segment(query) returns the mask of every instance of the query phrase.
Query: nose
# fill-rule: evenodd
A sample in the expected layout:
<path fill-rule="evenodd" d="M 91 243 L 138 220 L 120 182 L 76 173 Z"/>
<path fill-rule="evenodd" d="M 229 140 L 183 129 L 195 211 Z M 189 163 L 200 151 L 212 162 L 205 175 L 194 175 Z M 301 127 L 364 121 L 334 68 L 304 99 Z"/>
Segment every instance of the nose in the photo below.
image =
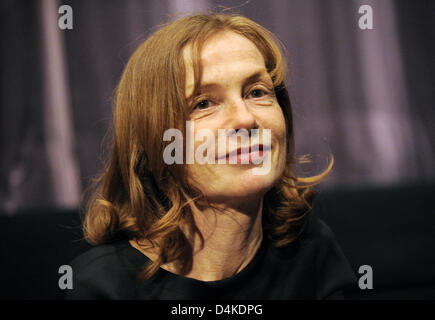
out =
<path fill-rule="evenodd" d="M 235 130 L 236 132 L 243 128 L 248 130 L 257 128 L 257 123 L 256 118 L 245 102 L 242 98 L 238 98 L 233 100 L 227 112 L 228 112 L 229 123 L 228 127 Z"/>

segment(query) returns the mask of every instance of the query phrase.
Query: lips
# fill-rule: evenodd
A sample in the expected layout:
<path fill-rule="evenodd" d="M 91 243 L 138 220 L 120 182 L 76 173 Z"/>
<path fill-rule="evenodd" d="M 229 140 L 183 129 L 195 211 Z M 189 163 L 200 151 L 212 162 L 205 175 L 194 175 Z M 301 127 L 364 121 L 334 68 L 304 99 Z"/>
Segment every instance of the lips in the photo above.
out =
<path fill-rule="evenodd" d="M 264 153 L 265 152 L 270 150 L 271 148 L 270 146 L 261 144 L 257 144 L 259 145 L 255 145 L 247 147 L 241 147 L 235 150 L 233 150 L 229 152 L 224 156 L 220 156 L 219 159 L 234 160 L 234 162 L 239 163 L 250 163 L 255 158 L 259 158 L 263 157 Z"/>
<path fill-rule="evenodd" d="M 229 156 L 236 155 L 251 153 L 251 152 L 256 151 L 262 152 L 263 150 L 263 145 L 261 144 L 259 145 L 246 147 L 242 148 L 238 148 L 238 149 L 231 152 L 227 153 L 226 157 L 228 158 Z"/>

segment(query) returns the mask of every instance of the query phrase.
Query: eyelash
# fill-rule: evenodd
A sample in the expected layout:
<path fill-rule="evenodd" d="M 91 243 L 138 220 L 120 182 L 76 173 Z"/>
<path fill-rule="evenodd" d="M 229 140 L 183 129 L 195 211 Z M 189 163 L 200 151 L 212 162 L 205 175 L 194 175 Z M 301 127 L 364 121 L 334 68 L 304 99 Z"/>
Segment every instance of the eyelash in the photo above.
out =
<path fill-rule="evenodd" d="M 202 110 L 199 108 L 198 107 L 199 105 L 204 102 L 210 102 L 210 100 L 209 99 L 205 99 L 203 100 L 202 100 L 195 105 L 194 109 L 198 109 Z M 208 109 L 206 108 L 208 107 L 204 108 L 204 109 Z"/>
<path fill-rule="evenodd" d="M 263 94 L 262 95 L 261 97 L 253 97 L 256 98 L 260 98 L 268 94 L 268 91 L 264 89 L 258 88 L 251 90 L 248 95 L 248 96 L 252 94 L 255 91 L 259 91 Z"/>
<path fill-rule="evenodd" d="M 250 90 L 247 96 L 247 97 L 253 93 L 255 91 L 260 91 L 262 94 L 262 96 L 258 97 L 253 97 L 254 99 L 259 98 L 261 98 L 268 94 L 269 94 L 270 90 L 268 89 L 259 88 L 255 88 L 251 90 Z M 205 98 L 207 99 L 198 100 L 200 101 L 196 103 L 194 107 L 194 110 L 205 110 L 209 108 L 207 107 L 203 109 L 198 108 L 198 107 L 201 103 L 206 102 L 212 103 L 211 99 L 209 98 Z"/>

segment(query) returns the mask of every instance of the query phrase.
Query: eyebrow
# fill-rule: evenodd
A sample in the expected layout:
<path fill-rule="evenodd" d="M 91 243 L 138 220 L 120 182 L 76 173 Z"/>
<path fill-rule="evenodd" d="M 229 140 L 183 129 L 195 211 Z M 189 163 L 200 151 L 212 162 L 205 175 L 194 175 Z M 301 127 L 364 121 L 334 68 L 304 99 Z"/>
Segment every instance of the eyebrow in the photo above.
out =
<path fill-rule="evenodd" d="M 243 81 L 244 84 L 249 84 L 264 78 L 269 75 L 266 69 L 262 68 L 255 71 L 250 75 L 246 77 Z M 196 91 L 195 95 L 200 94 L 205 91 L 215 88 L 219 86 L 219 84 L 215 83 L 207 83 L 200 85 Z"/>

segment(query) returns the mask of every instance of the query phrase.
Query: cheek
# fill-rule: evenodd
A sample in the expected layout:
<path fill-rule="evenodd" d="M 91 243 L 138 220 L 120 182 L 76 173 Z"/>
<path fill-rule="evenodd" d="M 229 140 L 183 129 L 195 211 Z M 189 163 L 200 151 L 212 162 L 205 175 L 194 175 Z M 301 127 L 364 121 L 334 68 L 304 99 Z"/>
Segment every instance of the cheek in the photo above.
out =
<path fill-rule="evenodd" d="M 286 163 L 287 153 L 287 130 L 285 118 L 281 108 L 280 107 L 273 113 L 269 119 L 270 128 L 272 129 L 272 138 L 275 144 L 275 149 L 278 154 L 275 155 L 275 164 L 278 171 L 282 171 Z"/>
<path fill-rule="evenodd" d="M 286 123 L 284 118 L 283 118 L 278 121 L 277 122 L 277 126 L 275 130 L 276 130 L 277 134 L 277 138 L 285 144 L 286 140 Z"/>
<path fill-rule="evenodd" d="M 280 106 L 278 104 L 278 109 L 277 109 L 274 122 L 272 122 L 276 125 L 276 129 L 277 136 L 280 141 L 286 145 L 286 121 L 282 110 Z"/>
<path fill-rule="evenodd" d="M 286 144 L 286 123 L 284 115 L 279 105 L 277 106 L 267 112 L 264 113 L 262 119 L 263 119 L 262 124 L 263 128 L 267 129 L 271 129 L 273 139 L 281 145 L 282 143 Z"/>

